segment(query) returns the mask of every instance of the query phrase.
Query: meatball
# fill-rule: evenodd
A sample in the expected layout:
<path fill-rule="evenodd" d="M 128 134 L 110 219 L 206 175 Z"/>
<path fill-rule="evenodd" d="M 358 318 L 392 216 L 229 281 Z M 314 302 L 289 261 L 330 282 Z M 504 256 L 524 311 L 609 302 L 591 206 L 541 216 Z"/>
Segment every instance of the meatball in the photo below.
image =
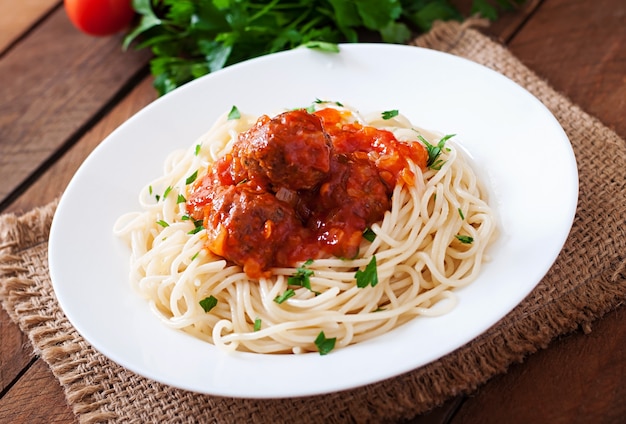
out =
<path fill-rule="evenodd" d="M 213 252 L 243 267 L 247 275 L 253 278 L 257 278 L 266 274 L 270 266 L 283 262 L 282 258 L 276 257 L 276 253 L 289 237 L 297 237 L 302 226 L 297 219 L 293 210 L 270 193 L 254 191 L 243 185 L 237 186 L 222 186 L 212 202 L 205 207 L 205 225 L 207 230 L 208 240 L 207 247 Z"/>
<path fill-rule="evenodd" d="M 391 192 L 383 182 L 375 165 L 366 159 L 358 158 L 354 155 L 338 155 L 332 164 L 332 171 L 329 178 L 320 188 L 319 199 L 316 206 L 323 211 L 343 210 L 342 215 L 355 219 L 361 219 L 365 224 L 381 220 L 385 212 L 391 208 Z"/>
<path fill-rule="evenodd" d="M 379 221 L 383 218 L 385 211 L 389 210 L 391 205 L 391 193 L 380 177 L 374 164 L 365 159 L 360 159 L 350 155 L 339 155 L 332 163 L 331 177 L 321 185 L 319 195 L 316 202 L 312 206 L 312 215 L 308 226 L 317 233 L 317 239 L 325 244 L 328 252 L 338 257 L 354 257 L 358 252 L 363 232 L 371 223 Z"/>
<path fill-rule="evenodd" d="M 273 118 L 261 118 L 253 128 L 241 134 L 233 149 L 233 155 L 239 157 L 242 164 L 246 167 L 251 178 L 258 174 L 261 178 L 267 178 L 275 191 L 282 186 L 292 190 L 312 189 L 324 179 L 330 167 L 330 159 L 332 151 L 332 144 L 329 135 L 323 130 L 321 119 L 303 110 L 295 110 L 283 113 Z"/>

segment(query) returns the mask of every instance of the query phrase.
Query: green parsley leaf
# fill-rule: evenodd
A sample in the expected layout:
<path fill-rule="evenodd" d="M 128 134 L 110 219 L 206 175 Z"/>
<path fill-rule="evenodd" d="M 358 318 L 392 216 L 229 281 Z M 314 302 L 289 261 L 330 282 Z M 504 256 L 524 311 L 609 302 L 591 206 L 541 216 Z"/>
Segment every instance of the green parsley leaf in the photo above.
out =
<path fill-rule="evenodd" d="M 198 156 L 201 150 L 201 144 L 197 144 L 195 147 L 194 154 L 196 156 Z"/>
<path fill-rule="evenodd" d="M 320 355 L 325 355 L 329 353 L 334 349 L 336 342 L 336 338 L 326 338 L 325 333 L 321 331 L 316 338 L 314 342 L 317 348 Z"/>
<path fill-rule="evenodd" d="M 458 208 L 458 212 L 460 216 L 461 220 L 464 220 L 465 218 L 464 214 L 461 208 Z"/>
<path fill-rule="evenodd" d="M 179 194 L 177 198 L 177 204 L 184 203 L 186 202 L 186 198 L 183 196 L 185 195 Z"/>
<path fill-rule="evenodd" d="M 295 291 L 292 289 L 288 289 L 281 295 L 279 295 L 275 297 L 274 301 L 279 304 L 281 304 L 287 300 L 295 295 Z"/>
<path fill-rule="evenodd" d="M 237 107 L 233 105 L 228 115 L 228 120 L 233 120 L 242 118 L 241 117 L 241 115 Z"/>
<path fill-rule="evenodd" d="M 465 235 L 457 235 L 455 236 L 461 243 L 466 244 L 471 244 L 473 241 L 473 237 Z"/>
<path fill-rule="evenodd" d="M 493 21 L 497 18 L 498 14 L 497 9 L 493 5 L 489 4 L 487 0 L 474 0 L 472 4 L 471 13 L 476 15 L 480 15 L 483 17 Z"/>
<path fill-rule="evenodd" d="M 382 113 L 382 117 L 384 120 L 388 120 L 393 118 L 399 115 L 399 111 L 397 110 L 390 110 L 386 111 L 383 111 Z"/>
<path fill-rule="evenodd" d="M 171 186 L 168 186 L 163 194 L 162 198 L 165 199 L 170 192 L 171 192 L 172 188 Z"/>
<path fill-rule="evenodd" d="M 363 233 L 363 239 L 364 237 L 367 241 L 372 242 L 374 241 L 376 237 L 376 233 L 370 228 L 367 228 Z"/>
<path fill-rule="evenodd" d="M 199 250 L 198 252 L 197 252 L 190 258 L 191 260 L 192 261 L 196 259 L 199 256 L 200 252 Z"/>
<path fill-rule="evenodd" d="M 204 229 L 204 228 L 201 224 L 200 226 L 196 226 L 193 230 L 191 230 L 186 234 L 192 235 L 196 234 Z"/>
<path fill-rule="evenodd" d="M 344 106 L 341 102 L 337 101 L 324 100 L 317 98 L 316 98 L 313 103 L 316 104 L 324 104 L 329 103 L 334 104 L 339 107 L 343 107 Z"/>
<path fill-rule="evenodd" d="M 308 259 L 302 266 L 297 268 L 295 274 L 288 277 L 288 285 L 304 287 L 311 290 L 310 280 L 310 276 L 314 274 L 314 271 L 306 268 L 306 266 L 312 264 L 313 260 Z"/>
<path fill-rule="evenodd" d="M 358 270 L 355 274 L 356 281 L 357 283 L 357 287 L 362 288 L 367 287 L 369 284 L 373 287 L 377 285 L 378 283 L 377 265 L 376 256 L 374 255 L 364 270 Z"/>
<path fill-rule="evenodd" d="M 198 174 L 198 170 L 195 171 L 195 172 L 188 177 L 187 177 L 185 182 L 187 186 L 188 185 L 192 183 L 196 180 Z"/>
<path fill-rule="evenodd" d="M 432 1 L 416 2 L 413 4 L 408 6 L 407 12 L 409 13 L 411 20 L 421 31 L 426 32 L 430 30 L 434 22 L 440 20 L 462 20 L 462 14 L 447 0 L 434 0 Z"/>
<path fill-rule="evenodd" d="M 441 138 L 437 144 L 438 145 L 432 145 L 422 136 L 418 134 L 418 139 L 425 145 L 428 154 L 427 167 L 436 170 L 440 170 L 445 161 L 439 159 L 446 142 L 451 138 L 455 136 L 455 134 L 450 134 L 452 135 L 447 135 Z"/>
<path fill-rule="evenodd" d="M 162 220 L 159 220 L 155 222 L 157 223 L 157 224 L 165 228 L 168 227 L 169 227 L 169 225 L 166 221 Z"/>
<path fill-rule="evenodd" d="M 218 301 L 213 295 L 210 295 L 210 296 L 203 299 L 199 301 L 200 306 L 202 307 L 205 312 L 209 312 L 211 310 L 217 305 Z"/>
<path fill-rule="evenodd" d="M 256 318 L 254 322 L 253 332 L 254 331 L 259 331 L 261 329 L 262 321 L 260 318 Z"/>

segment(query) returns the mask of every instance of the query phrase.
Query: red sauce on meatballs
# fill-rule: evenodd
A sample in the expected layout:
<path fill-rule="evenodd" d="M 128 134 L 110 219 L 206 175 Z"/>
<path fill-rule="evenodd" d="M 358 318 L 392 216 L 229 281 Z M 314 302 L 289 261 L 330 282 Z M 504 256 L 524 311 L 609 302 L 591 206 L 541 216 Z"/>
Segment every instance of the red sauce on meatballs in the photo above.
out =
<path fill-rule="evenodd" d="M 272 118 L 263 115 L 253 127 L 239 136 L 231 152 L 211 165 L 206 175 L 194 183 L 189 192 L 186 205 L 187 211 L 194 220 L 203 220 L 208 238 L 206 247 L 212 252 L 240 265 L 251 279 L 271 275 L 270 267 L 291 266 L 300 261 L 331 256 L 351 258 L 357 255 L 363 232 L 373 223 L 381 220 L 385 212 L 390 209 L 392 191 L 399 182 L 413 186 L 414 176 L 408 166 L 408 159 L 422 168 L 426 168 L 427 152 L 420 142 L 406 143 L 398 141 L 391 132 L 355 123 L 347 123 L 341 111 L 329 107 L 311 114 L 302 109 L 286 112 Z"/>

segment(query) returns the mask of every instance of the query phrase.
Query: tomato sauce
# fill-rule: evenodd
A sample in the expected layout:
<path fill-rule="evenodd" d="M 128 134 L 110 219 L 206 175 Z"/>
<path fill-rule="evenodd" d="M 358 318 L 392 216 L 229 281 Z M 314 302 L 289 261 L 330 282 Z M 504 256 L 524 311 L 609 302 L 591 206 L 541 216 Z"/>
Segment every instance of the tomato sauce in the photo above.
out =
<path fill-rule="evenodd" d="M 293 266 L 295 262 L 331 256 L 349 258 L 357 256 L 363 232 L 372 224 L 382 219 L 385 212 L 390 209 L 393 189 L 398 183 L 413 185 L 415 176 L 408 167 L 408 159 L 422 168 L 426 168 L 427 152 L 420 142 L 408 143 L 398 141 L 391 132 L 351 122 L 343 111 L 327 108 L 314 113 L 298 110 L 283 113 L 273 118 L 262 116 L 251 129 L 239 135 L 231 152 L 211 165 L 206 175 L 191 186 L 187 198 L 186 208 L 192 219 L 203 221 L 208 238 L 206 247 L 212 252 L 242 266 L 248 277 L 255 278 L 271 275 L 270 267 Z"/>

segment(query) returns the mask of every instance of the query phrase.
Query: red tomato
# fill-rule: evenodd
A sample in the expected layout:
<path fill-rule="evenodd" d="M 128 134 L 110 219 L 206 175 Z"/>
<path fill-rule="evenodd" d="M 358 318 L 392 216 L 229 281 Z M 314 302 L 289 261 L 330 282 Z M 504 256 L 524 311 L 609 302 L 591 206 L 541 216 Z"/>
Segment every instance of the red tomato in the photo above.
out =
<path fill-rule="evenodd" d="M 80 30 L 87 34 L 95 36 L 105 36 L 114 34 L 123 30 L 130 24 L 135 14 L 132 4 L 132 0 L 64 0 L 65 10 L 71 22 Z"/>

